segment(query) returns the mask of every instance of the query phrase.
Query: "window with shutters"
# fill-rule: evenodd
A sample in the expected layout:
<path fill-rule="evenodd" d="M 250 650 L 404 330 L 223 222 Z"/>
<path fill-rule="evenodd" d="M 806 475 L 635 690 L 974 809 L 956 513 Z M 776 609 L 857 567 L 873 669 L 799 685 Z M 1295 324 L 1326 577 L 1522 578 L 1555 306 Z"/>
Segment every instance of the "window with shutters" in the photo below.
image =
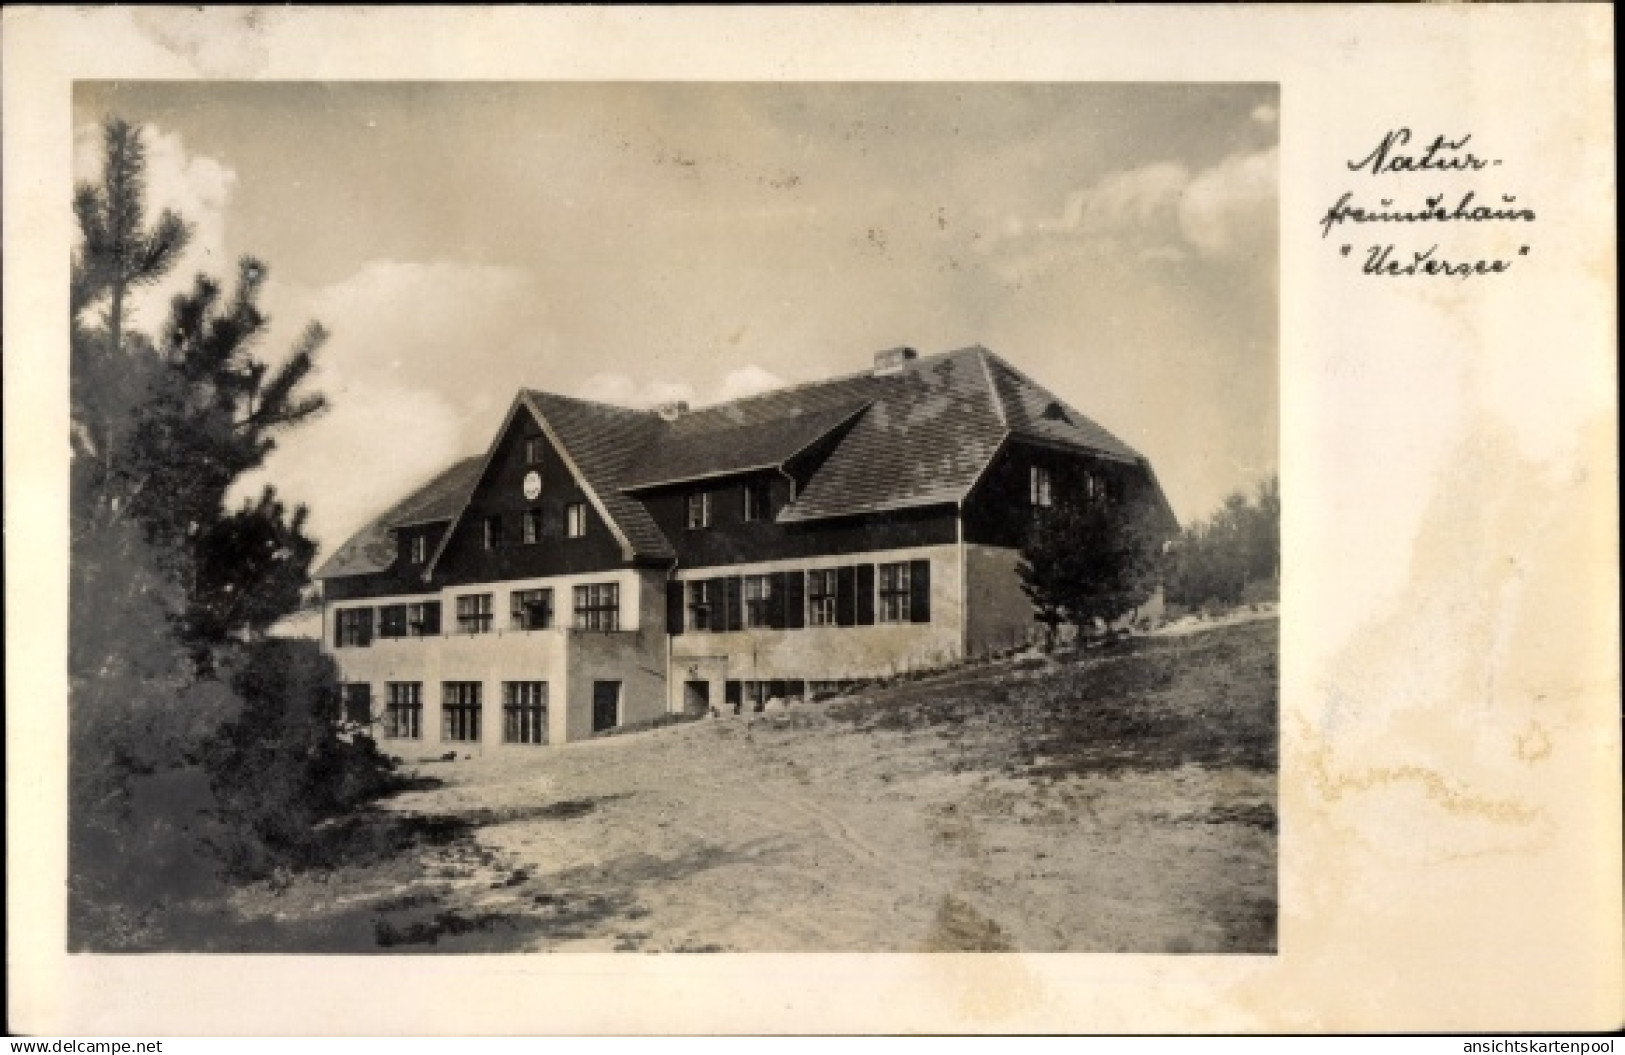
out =
<path fill-rule="evenodd" d="M 510 592 L 510 627 L 514 630 L 532 630 L 549 629 L 553 624 L 552 589 L 534 589 Z"/>
<path fill-rule="evenodd" d="M 748 628 L 759 628 L 772 626 L 773 621 L 772 605 L 775 601 L 772 592 L 771 576 L 765 575 L 757 575 L 744 577 L 745 623 Z"/>
<path fill-rule="evenodd" d="M 421 739 L 422 709 L 421 682 L 391 682 L 386 685 L 386 706 L 384 718 L 384 737 L 391 739 Z"/>
<path fill-rule="evenodd" d="M 408 619 L 407 606 L 403 604 L 380 606 L 379 615 L 378 637 L 383 638 L 401 638 L 407 636 L 407 625 Z"/>
<path fill-rule="evenodd" d="M 687 496 L 686 503 L 686 527 L 690 530 L 696 530 L 709 527 L 711 520 L 711 496 L 709 492 L 697 492 Z"/>
<path fill-rule="evenodd" d="M 771 487 L 769 481 L 758 481 L 745 484 L 744 490 L 744 500 L 743 519 L 748 522 L 771 519 Z"/>
<path fill-rule="evenodd" d="M 690 622 L 695 631 L 705 631 L 722 628 L 714 617 L 719 613 L 720 598 L 716 596 L 719 591 L 714 581 L 697 581 L 688 584 Z"/>
<path fill-rule="evenodd" d="M 464 595 L 457 597 L 457 610 L 458 630 L 462 633 L 473 634 L 491 632 L 493 611 L 492 605 L 493 594 Z"/>
<path fill-rule="evenodd" d="M 572 538 L 578 538 L 586 536 L 587 522 L 587 508 L 585 503 L 577 502 L 568 504 L 565 508 L 566 518 L 566 536 Z"/>
<path fill-rule="evenodd" d="M 1047 508 L 1051 506 L 1053 501 L 1052 478 L 1050 470 L 1044 467 L 1032 466 L 1030 472 L 1030 496 L 1031 504 L 1035 507 Z"/>
<path fill-rule="evenodd" d="M 441 606 L 439 602 L 425 602 L 407 605 L 407 631 L 409 637 L 439 636 L 441 628 Z"/>
<path fill-rule="evenodd" d="M 503 706 L 504 715 L 503 738 L 505 743 L 542 745 L 547 743 L 547 710 L 548 686 L 546 682 L 505 682 Z"/>
<path fill-rule="evenodd" d="M 807 625 L 813 627 L 836 626 L 837 573 L 835 569 L 809 571 L 806 573 L 807 593 Z"/>
<path fill-rule="evenodd" d="M 522 542 L 527 545 L 539 543 L 542 537 L 543 523 L 542 511 L 538 509 L 524 511 L 522 518 Z"/>
<path fill-rule="evenodd" d="M 906 562 L 879 564 L 879 621 L 883 623 L 901 623 L 911 621 L 910 610 L 910 564 Z"/>
<path fill-rule="evenodd" d="M 373 624 L 373 608 L 364 608 L 342 609 L 338 611 L 335 642 L 336 647 L 365 647 L 371 644 Z"/>
<path fill-rule="evenodd" d="M 574 587 L 574 626 L 579 629 L 616 631 L 619 627 L 619 596 L 617 583 L 583 585 Z"/>
<path fill-rule="evenodd" d="M 443 687 L 442 718 L 442 740 L 452 742 L 478 742 L 481 738 L 481 682 L 444 682 Z"/>

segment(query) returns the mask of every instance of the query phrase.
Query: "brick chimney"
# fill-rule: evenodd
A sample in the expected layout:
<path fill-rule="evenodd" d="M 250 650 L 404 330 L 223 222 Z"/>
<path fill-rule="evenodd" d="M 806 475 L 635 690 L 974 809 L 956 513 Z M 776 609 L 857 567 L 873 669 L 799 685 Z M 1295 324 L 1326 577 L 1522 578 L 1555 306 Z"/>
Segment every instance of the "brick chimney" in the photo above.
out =
<path fill-rule="evenodd" d="M 918 352 L 910 347 L 898 347 L 875 353 L 873 375 L 880 376 L 898 373 L 904 368 L 905 364 L 918 358 Z"/>

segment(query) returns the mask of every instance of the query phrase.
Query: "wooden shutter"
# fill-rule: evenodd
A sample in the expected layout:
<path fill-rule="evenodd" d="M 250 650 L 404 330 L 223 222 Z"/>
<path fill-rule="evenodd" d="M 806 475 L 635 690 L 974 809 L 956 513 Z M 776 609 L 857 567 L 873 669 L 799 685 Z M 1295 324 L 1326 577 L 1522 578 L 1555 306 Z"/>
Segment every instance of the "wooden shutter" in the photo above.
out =
<path fill-rule="evenodd" d="M 872 625 L 875 621 L 875 566 L 871 564 L 857 565 L 855 594 L 856 606 L 856 621 L 858 625 Z"/>
<path fill-rule="evenodd" d="M 681 635 L 684 631 L 684 616 L 686 583 L 676 580 L 670 580 L 667 584 L 667 605 L 666 614 L 668 635 Z"/>
<path fill-rule="evenodd" d="M 373 635 L 374 608 L 368 608 L 360 610 L 362 614 L 359 643 L 365 646 L 370 645 Z"/>
<path fill-rule="evenodd" d="M 438 635 L 441 630 L 441 606 L 439 602 L 432 602 L 424 604 L 423 635 Z"/>
<path fill-rule="evenodd" d="M 724 580 L 726 587 L 726 617 L 725 628 L 729 631 L 740 631 L 743 627 L 742 577 L 734 576 Z"/>
<path fill-rule="evenodd" d="M 856 624 L 856 569 L 850 565 L 837 569 L 836 614 L 836 622 L 838 626 L 851 626 Z"/>
<path fill-rule="evenodd" d="M 769 575 L 770 604 L 769 609 L 769 624 L 772 629 L 783 629 L 786 625 L 786 585 L 787 575 L 783 572 L 774 572 Z"/>
<path fill-rule="evenodd" d="M 910 561 L 910 618 L 912 623 L 926 623 L 931 621 L 930 604 L 930 576 L 931 562 L 927 559 Z"/>
<path fill-rule="evenodd" d="M 805 627 L 805 572 L 795 571 L 784 574 L 784 589 L 783 626 L 792 629 L 799 629 Z"/>
<path fill-rule="evenodd" d="M 344 628 L 346 616 L 345 610 L 333 609 L 334 647 L 342 647 L 344 643 Z"/>

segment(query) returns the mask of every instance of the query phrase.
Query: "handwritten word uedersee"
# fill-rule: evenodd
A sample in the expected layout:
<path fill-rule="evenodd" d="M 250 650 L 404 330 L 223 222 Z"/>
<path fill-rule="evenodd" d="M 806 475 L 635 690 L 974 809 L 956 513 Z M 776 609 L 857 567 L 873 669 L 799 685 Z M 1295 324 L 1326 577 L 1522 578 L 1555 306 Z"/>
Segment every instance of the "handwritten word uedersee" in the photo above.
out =
<path fill-rule="evenodd" d="M 1411 199 L 1384 196 L 1362 202 L 1356 198 L 1356 191 L 1345 191 L 1320 220 L 1323 239 L 1341 224 L 1534 222 L 1536 211 L 1520 204 L 1515 194 L 1501 194 L 1490 203 L 1479 202 L 1477 189 L 1445 191 L 1430 186 Z M 1388 131 L 1363 157 L 1346 161 L 1346 169 L 1386 181 L 1408 176 L 1432 174 L 1474 174 L 1502 164 L 1499 158 L 1482 158 L 1467 149 L 1472 134 L 1453 139 L 1440 134 L 1418 152 L 1407 152 L 1413 138 L 1410 128 L 1402 127 Z M 1438 275 L 1463 278 L 1505 272 L 1513 266 L 1510 259 L 1472 259 L 1449 262 L 1438 255 L 1438 244 L 1419 252 L 1399 249 L 1391 244 L 1369 246 L 1361 273 L 1389 277 Z M 1349 256 L 1354 246 L 1343 245 L 1342 256 Z M 1530 249 L 1527 245 L 1519 247 L 1519 255 L 1528 256 Z"/>

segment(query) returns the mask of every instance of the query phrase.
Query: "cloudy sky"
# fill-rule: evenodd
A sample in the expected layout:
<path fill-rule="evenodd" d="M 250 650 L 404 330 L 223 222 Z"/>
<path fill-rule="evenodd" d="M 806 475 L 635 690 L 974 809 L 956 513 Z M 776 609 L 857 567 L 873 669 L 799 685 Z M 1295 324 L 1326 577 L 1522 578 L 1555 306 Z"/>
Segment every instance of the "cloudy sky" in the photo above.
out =
<path fill-rule="evenodd" d="M 268 264 L 272 330 L 260 353 L 279 359 L 311 318 L 332 330 L 315 382 L 334 404 L 322 419 L 286 436 L 260 478 L 311 507 L 313 532 L 331 548 L 379 508 L 457 456 L 483 450 L 520 385 L 641 406 L 678 397 L 697 404 L 864 368 L 875 350 L 905 344 L 929 353 L 981 342 L 1151 457 L 1175 510 L 1188 521 L 1277 467 L 1277 89 L 1268 85 L 272 84 L 268 82 L 81 84 L 74 96 L 80 178 L 99 172 L 97 123 L 110 112 L 147 127 L 152 204 L 173 206 L 197 226 L 195 243 L 173 279 L 137 306 L 137 324 L 153 329 L 175 289 L 200 270 L 227 277 L 246 252 Z"/>

